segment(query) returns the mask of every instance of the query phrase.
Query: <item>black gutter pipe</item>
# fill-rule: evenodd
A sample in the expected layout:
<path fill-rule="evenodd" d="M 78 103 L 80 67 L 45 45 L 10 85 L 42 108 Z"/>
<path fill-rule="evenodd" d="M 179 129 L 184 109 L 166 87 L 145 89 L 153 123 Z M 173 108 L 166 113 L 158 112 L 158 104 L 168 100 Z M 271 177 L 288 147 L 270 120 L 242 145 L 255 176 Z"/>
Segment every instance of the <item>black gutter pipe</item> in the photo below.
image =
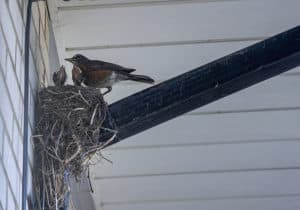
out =
<path fill-rule="evenodd" d="M 24 116 L 23 127 L 23 156 L 22 173 L 23 171 L 22 180 L 22 201 L 21 208 L 22 210 L 26 210 L 27 208 L 27 190 L 28 168 L 28 141 L 29 135 L 28 137 L 29 121 L 29 113 L 28 115 L 29 109 L 29 63 L 30 41 L 31 20 L 32 12 L 32 3 L 38 1 L 46 1 L 44 0 L 28 0 L 27 9 L 25 28 L 25 33 L 24 54 L 24 113 L 23 118 Z"/>
<path fill-rule="evenodd" d="M 30 28 L 31 22 L 32 4 L 33 0 L 28 0 L 27 11 L 26 19 L 25 32 L 25 44 L 24 55 L 25 59 L 24 64 L 24 72 L 25 70 L 24 77 L 24 111 L 23 132 L 23 167 L 22 172 L 23 170 L 22 183 L 22 210 L 26 210 L 27 208 L 27 189 L 28 167 L 28 140 L 29 118 L 28 114 L 29 110 L 28 111 L 29 104 L 29 61 L 30 39 Z"/>

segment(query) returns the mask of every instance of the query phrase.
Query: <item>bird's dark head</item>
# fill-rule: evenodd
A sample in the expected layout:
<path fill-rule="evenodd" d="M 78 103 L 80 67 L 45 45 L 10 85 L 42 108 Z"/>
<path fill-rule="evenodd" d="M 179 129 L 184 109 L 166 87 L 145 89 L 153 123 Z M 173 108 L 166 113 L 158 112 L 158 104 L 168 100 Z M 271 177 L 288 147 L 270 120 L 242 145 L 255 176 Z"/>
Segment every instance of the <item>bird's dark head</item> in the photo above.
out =
<path fill-rule="evenodd" d="M 70 62 L 77 66 L 81 66 L 83 64 L 90 59 L 88 59 L 88 58 L 80 54 L 77 54 L 75 55 L 71 58 L 66 58 L 65 60 Z"/>

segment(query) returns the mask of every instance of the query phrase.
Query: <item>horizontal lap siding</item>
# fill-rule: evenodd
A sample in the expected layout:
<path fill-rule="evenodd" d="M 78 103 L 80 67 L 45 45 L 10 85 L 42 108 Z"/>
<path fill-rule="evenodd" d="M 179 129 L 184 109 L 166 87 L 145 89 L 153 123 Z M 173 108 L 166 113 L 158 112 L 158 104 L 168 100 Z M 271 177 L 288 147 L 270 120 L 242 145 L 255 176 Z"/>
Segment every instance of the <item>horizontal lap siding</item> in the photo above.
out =
<path fill-rule="evenodd" d="M 300 180 L 300 170 L 286 170 L 284 171 L 262 171 L 231 173 L 218 173 L 196 174 L 171 176 L 145 177 L 121 179 L 117 179 L 112 181 L 103 180 L 95 181 L 95 185 L 99 187 L 95 189 L 96 193 L 103 192 L 101 195 L 103 203 L 130 202 L 154 200 L 176 200 L 192 198 L 205 199 L 225 199 L 243 197 L 250 197 L 259 196 L 257 197 L 271 196 L 275 197 L 281 195 L 300 195 L 300 190 L 297 184 Z"/>
<path fill-rule="evenodd" d="M 283 209 L 292 210 L 300 207 L 298 186 L 300 167 L 298 150 L 300 139 L 299 121 L 300 113 L 300 102 L 297 94 L 300 89 L 300 67 L 213 103 L 127 139 L 105 150 L 103 155 L 114 163 L 103 161 L 92 169 L 95 204 L 99 210 L 167 209 L 231 209 L 235 210 L 262 209 Z M 185 72 L 255 43 L 263 39 L 298 25 L 300 17 L 298 10 L 300 4 L 298 0 L 217 1 L 209 3 L 205 1 L 147 1 L 116 0 L 112 1 L 82 1 L 66 2 L 58 1 L 59 21 L 55 24 L 62 57 L 68 57 L 77 53 L 138 69 L 137 73 L 152 76 L 158 83 Z M 150 86 L 125 81 L 113 87 L 113 91 L 105 97 L 109 104 Z M 71 65 L 66 63 L 67 70 L 70 74 Z"/>
<path fill-rule="evenodd" d="M 296 0 L 288 0 L 286 3 L 279 0 L 266 0 L 256 1 L 240 1 L 198 4 L 190 4 L 138 7 L 132 7 L 86 10 L 62 11 L 62 17 L 60 25 L 63 29 L 66 47 L 93 46 L 101 46 L 140 43 L 145 43 L 196 40 L 203 40 L 270 36 L 298 25 L 298 15 L 297 8 L 300 3 Z"/>

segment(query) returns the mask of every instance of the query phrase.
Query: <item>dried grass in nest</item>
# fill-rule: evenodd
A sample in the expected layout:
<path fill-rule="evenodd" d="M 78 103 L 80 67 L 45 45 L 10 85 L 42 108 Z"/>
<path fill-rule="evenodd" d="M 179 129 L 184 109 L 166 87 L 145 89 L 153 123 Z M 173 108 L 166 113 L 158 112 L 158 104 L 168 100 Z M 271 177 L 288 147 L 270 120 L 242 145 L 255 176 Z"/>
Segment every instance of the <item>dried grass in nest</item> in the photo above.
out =
<path fill-rule="evenodd" d="M 40 204 L 46 205 L 48 209 L 56 209 L 63 205 L 65 196 L 69 189 L 66 179 L 66 174 L 74 177 L 79 180 L 86 176 L 86 171 L 89 165 L 93 156 L 97 155 L 104 146 L 114 139 L 116 132 L 108 128 L 103 128 L 102 125 L 108 115 L 107 106 L 103 98 L 98 89 L 73 86 L 68 86 L 44 88 L 39 94 L 38 99 L 38 119 L 36 127 L 36 135 L 34 137 L 36 162 L 35 160 L 37 171 L 35 181 L 37 196 L 41 200 Z M 113 133 L 111 138 L 104 142 L 99 142 L 99 134 L 104 131 Z"/>

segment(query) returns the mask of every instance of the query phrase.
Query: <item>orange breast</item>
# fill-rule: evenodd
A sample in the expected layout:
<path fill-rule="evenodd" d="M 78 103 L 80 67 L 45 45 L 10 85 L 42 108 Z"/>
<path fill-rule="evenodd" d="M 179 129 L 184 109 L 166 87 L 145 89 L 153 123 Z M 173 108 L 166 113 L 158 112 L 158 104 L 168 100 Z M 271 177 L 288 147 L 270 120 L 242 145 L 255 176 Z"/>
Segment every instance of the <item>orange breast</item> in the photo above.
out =
<path fill-rule="evenodd" d="M 98 71 L 93 71 L 85 72 L 84 75 L 84 82 L 87 86 L 100 87 L 106 87 L 106 84 L 109 80 L 112 74 L 112 71 L 108 70 L 100 70 Z"/>
<path fill-rule="evenodd" d="M 81 71 L 78 67 L 74 66 L 73 65 L 72 74 L 72 79 L 74 80 L 78 80 L 76 79 L 80 78 Z"/>

